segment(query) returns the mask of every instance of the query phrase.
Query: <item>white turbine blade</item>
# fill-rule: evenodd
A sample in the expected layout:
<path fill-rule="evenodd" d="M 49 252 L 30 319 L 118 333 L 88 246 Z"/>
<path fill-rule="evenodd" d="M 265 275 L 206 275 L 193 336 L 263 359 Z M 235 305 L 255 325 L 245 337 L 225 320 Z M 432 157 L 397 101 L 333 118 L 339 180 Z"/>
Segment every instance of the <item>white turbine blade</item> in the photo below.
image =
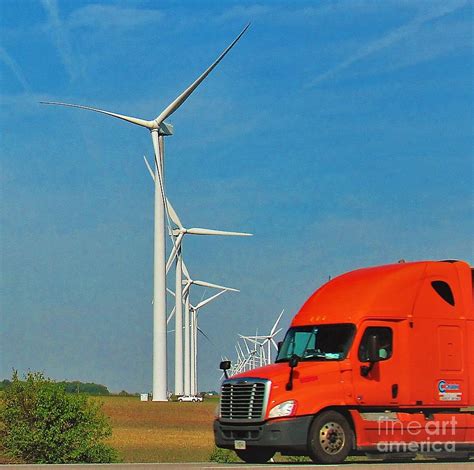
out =
<path fill-rule="evenodd" d="M 182 270 L 186 278 L 190 281 L 191 279 L 190 275 L 186 266 L 184 262 L 184 259 L 182 262 Z"/>
<path fill-rule="evenodd" d="M 198 332 L 202 334 L 209 342 L 211 345 L 215 346 L 215 345 L 206 333 L 199 327 L 197 327 Z"/>
<path fill-rule="evenodd" d="M 172 264 L 181 245 L 184 234 L 180 233 L 177 238 L 174 242 L 172 250 L 166 264 L 166 272 L 168 272 Z"/>
<path fill-rule="evenodd" d="M 267 337 L 268 339 L 272 339 L 279 333 L 283 330 L 283 328 L 279 328 L 276 332 L 274 332 L 271 336 Z"/>
<path fill-rule="evenodd" d="M 200 84 L 220 62 L 246 31 L 250 25 L 250 22 L 231 44 L 227 47 L 210 67 L 201 75 L 168 106 L 156 117 L 155 122 L 158 126 L 167 118 L 177 110 L 186 100 Z"/>
<path fill-rule="evenodd" d="M 184 299 L 186 295 L 189 295 L 189 291 L 191 284 L 191 282 L 187 281 L 183 281 L 183 285 L 185 285 L 185 286 L 182 291 L 182 295 Z"/>
<path fill-rule="evenodd" d="M 244 340 L 244 343 L 246 339 L 251 339 L 247 336 L 241 335 L 237 335 Z"/>
<path fill-rule="evenodd" d="M 269 339 L 271 337 L 267 336 L 246 336 L 246 338 L 251 338 L 255 340 L 265 340 L 265 341 Z"/>
<path fill-rule="evenodd" d="M 199 228 L 189 228 L 191 229 L 186 229 L 186 232 L 190 234 L 199 235 L 209 235 L 230 236 L 251 236 L 254 234 L 240 232 L 224 231 L 211 229 Z"/>
<path fill-rule="evenodd" d="M 254 345 L 259 345 L 260 343 L 256 340 L 255 339 L 250 337 L 246 337 L 239 335 L 242 339 L 247 340 L 250 342 L 256 344 Z"/>
<path fill-rule="evenodd" d="M 205 300 L 198 303 L 195 308 L 197 310 L 211 302 L 213 300 L 217 298 L 221 295 L 227 291 L 225 290 L 223 290 Z"/>
<path fill-rule="evenodd" d="M 235 346 L 235 347 L 237 354 L 238 359 L 236 360 L 240 361 L 240 354 L 238 349 L 236 345 Z"/>
<path fill-rule="evenodd" d="M 103 114 L 123 120 L 140 126 L 149 129 L 158 129 L 159 125 L 154 121 L 149 121 L 138 118 L 128 116 L 99 109 L 87 106 L 80 105 L 60 102 L 39 101 L 41 104 L 61 106 L 77 108 L 92 111 Z"/>
<path fill-rule="evenodd" d="M 176 255 L 176 252 L 174 248 L 173 248 L 168 259 L 166 263 L 166 274 L 168 274 L 168 272 Z"/>
<path fill-rule="evenodd" d="M 283 309 L 277 319 L 271 330 L 270 335 L 271 336 L 272 336 L 274 332 L 277 327 L 280 320 L 284 312 L 284 309 Z"/>
<path fill-rule="evenodd" d="M 184 228 L 176 212 L 168 199 L 166 199 L 167 202 L 168 212 L 171 219 L 180 229 L 183 229 Z"/>
<path fill-rule="evenodd" d="M 150 174 L 153 180 L 154 182 L 155 180 L 155 176 L 153 171 L 146 157 L 147 156 L 143 156 L 145 163 Z"/>
<path fill-rule="evenodd" d="M 213 288 L 231 291 L 236 292 L 241 292 L 237 289 L 231 288 L 224 286 L 219 285 L 210 283 L 208 282 L 196 280 L 193 280 L 192 283 L 199 286 Z"/>
<path fill-rule="evenodd" d="M 278 346 L 274 339 L 272 337 L 271 342 L 277 351 L 278 351 Z"/>
<path fill-rule="evenodd" d="M 170 314 L 167 319 L 167 325 L 168 325 L 170 321 L 173 317 L 175 313 L 175 308 L 174 306 Z"/>

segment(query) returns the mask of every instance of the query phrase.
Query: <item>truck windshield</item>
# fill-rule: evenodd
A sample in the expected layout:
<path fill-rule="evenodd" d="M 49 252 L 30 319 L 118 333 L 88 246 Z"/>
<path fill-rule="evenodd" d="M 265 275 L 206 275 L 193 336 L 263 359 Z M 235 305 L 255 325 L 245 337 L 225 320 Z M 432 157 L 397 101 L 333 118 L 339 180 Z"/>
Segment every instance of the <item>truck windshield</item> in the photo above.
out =
<path fill-rule="evenodd" d="M 355 330 L 354 324 L 339 324 L 335 325 L 326 325 L 294 327 L 289 329 L 286 335 L 275 362 L 283 362 L 288 361 L 291 356 L 296 355 L 303 361 L 339 360 L 344 359 L 351 345 Z"/>

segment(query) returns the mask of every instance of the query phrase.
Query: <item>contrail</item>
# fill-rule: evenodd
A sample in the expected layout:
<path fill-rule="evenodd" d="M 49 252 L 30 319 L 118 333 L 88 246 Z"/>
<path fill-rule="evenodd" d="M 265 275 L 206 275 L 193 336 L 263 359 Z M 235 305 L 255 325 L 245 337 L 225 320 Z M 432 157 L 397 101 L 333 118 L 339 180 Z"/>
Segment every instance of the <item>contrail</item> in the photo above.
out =
<path fill-rule="evenodd" d="M 54 40 L 62 62 L 71 80 L 77 79 L 77 69 L 74 63 L 72 49 L 67 30 L 63 24 L 59 16 L 59 12 L 57 0 L 40 0 L 48 16 L 49 24 Z"/>
<path fill-rule="evenodd" d="M 31 89 L 27 80 L 22 71 L 20 67 L 12 57 L 8 53 L 4 48 L 0 46 L 0 58 L 10 69 L 19 81 L 26 92 L 31 92 Z"/>
<path fill-rule="evenodd" d="M 362 47 L 352 56 L 326 72 L 317 76 L 314 80 L 309 83 L 309 86 L 314 86 L 333 76 L 338 72 L 374 53 L 390 46 L 396 43 L 419 30 L 421 26 L 428 22 L 451 13 L 467 4 L 466 0 L 441 4 L 438 8 L 431 11 L 414 19 L 408 23 L 390 32 L 386 35 Z"/>

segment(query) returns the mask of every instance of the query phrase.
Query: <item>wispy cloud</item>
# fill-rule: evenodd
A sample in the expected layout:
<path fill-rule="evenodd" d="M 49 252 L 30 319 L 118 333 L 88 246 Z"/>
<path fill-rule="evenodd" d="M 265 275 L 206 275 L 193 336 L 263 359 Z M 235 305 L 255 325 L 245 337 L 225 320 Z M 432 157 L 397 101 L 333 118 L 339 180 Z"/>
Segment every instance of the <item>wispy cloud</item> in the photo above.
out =
<path fill-rule="evenodd" d="M 72 81 L 76 80 L 80 75 L 79 70 L 74 60 L 72 47 L 67 26 L 61 20 L 58 7 L 57 0 L 40 0 L 48 16 L 48 25 L 64 67 L 69 76 Z"/>
<path fill-rule="evenodd" d="M 409 36 L 418 32 L 423 25 L 437 19 L 449 14 L 459 9 L 467 4 L 466 0 L 447 2 L 441 4 L 427 12 L 416 17 L 406 24 L 389 32 L 384 36 L 377 39 L 361 47 L 356 53 L 329 70 L 319 75 L 310 82 L 309 86 L 314 86 L 332 77 L 341 71 L 349 67 L 353 64 L 373 54 L 389 47 L 399 42 Z"/>
<path fill-rule="evenodd" d="M 8 53 L 4 48 L 0 46 L 0 58 L 5 64 L 12 72 L 20 83 L 26 92 L 30 92 L 31 90 L 30 86 L 24 74 L 23 73 L 21 67 L 17 63 Z"/>
<path fill-rule="evenodd" d="M 448 55 L 452 56 L 457 54 L 464 53 L 467 48 L 471 51 L 473 37 L 472 22 L 466 18 L 449 23 L 445 22 L 423 28 L 416 35 L 399 42 L 392 50 L 390 61 L 384 65 L 384 71 L 391 71 L 429 61 Z M 366 69 L 367 73 L 374 73 L 374 69 Z M 375 64 L 375 70 L 380 69 L 380 64 Z"/>
<path fill-rule="evenodd" d="M 78 9 L 71 13 L 68 19 L 68 25 L 72 28 L 92 28 L 96 30 L 111 29 L 130 30 L 144 25 L 161 21 L 164 15 L 160 10 L 152 9 L 144 9 L 126 8 L 112 5 L 90 4 Z"/>
<path fill-rule="evenodd" d="M 219 14 L 216 18 L 217 21 L 228 21 L 236 19 L 244 19 L 251 20 L 263 15 L 266 15 L 274 11 L 274 8 L 268 5 L 253 4 L 255 5 L 237 5 L 230 8 Z"/>

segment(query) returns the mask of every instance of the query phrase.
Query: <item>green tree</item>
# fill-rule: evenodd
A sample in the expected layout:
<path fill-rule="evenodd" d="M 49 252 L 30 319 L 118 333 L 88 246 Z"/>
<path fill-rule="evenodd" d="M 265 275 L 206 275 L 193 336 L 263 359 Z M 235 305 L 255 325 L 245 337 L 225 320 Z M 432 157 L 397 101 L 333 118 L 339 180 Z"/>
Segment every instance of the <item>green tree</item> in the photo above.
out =
<path fill-rule="evenodd" d="M 8 455 L 28 463 L 109 463 L 117 460 L 116 451 L 102 441 L 111 436 L 111 427 L 101 409 L 101 405 L 96 402 L 89 401 L 86 396 L 78 394 L 67 394 L 63 385 L 46 378 L 40 373 L 30 372 L 25 376 L 25 380 L 20 380 L 14 371 L 11 383 L 5 390 L 0 409 L 0 443 Z"/>
<path fill-rule="evenodd" d="M 92 383 L 83 383 L 79 381 L 67 382 L 59 382 L 63 385 L 67 393 L 84 393 L 90 395 L 109 395 L 110 393 L 104 385 Z"/>
<path fill-rule="evenodd" d="M 1 381 L 0 382 L 0 390 L 3 390 L 8 387 L 11 383 L 9 380 L 5 379 Z"/>

